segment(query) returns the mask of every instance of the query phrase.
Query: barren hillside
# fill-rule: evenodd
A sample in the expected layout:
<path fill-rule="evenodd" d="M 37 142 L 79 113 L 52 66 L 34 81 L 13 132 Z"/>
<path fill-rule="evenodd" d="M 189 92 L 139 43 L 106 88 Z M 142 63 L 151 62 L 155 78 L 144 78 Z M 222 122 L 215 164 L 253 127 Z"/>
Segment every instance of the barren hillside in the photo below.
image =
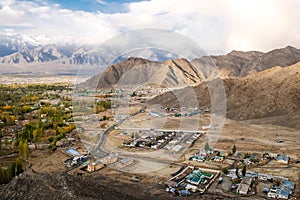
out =
<path fill-rule="evenodd" d="M 93 176 L 83 177 L 59 173 L 39 174 L 27 171 L 18 177 L 14 178 L 11 182 L 4 186 L 0 187 L 0 191 L 1 199 L 37 199 L 41 200 L 56 199 L 97 199 L 104 200 L 121 199 L 128 200 L 147 199 L 147 196 L 143 194 L 142 188 L 137 185 L 129 184 L 120 184 L 119 182 L 108 179 L 102 176 Z"/>
<path fill-rule="evenodd" d="M 132 85 L 148 83 L 155 83 L 163 85 L 169 87 L 183 87 L 189 85 L 195 85 L 199 83 L 203 80 L 196 68 L 188 61 L 186 59 L 182 59 L 168 60 L 164 62 L 155 62 L 140 58 L 130 58 L 126 60 L 114 65 L 109 66 L 103 73 L 99 74 L 92 78 L 87 81 L 84 85 L 91 87 L 95 87 L 102 88 L 112 87 L 118 85 Z"/>
<path fill-rule="evenodd" d="M 56 172 L 48 173 L 35 173 L 28 170 L 27 171 L 14 178 L 10 183 L 0 186 L 0 193 L 1 199 L 20 199 L 24 200 L 27 199 L 34 200 L 32 199 L 42 200 L 55 199 L 59 200 L 64 199 L 75 199 L 84 200 L 88 199 L 91 200 L 95 199 L 100 200 L 146 200 L 151 199 L 162 200 L 181 199 L 183 197 L 173 196 L 163 190 L 161 185 L 154 185 L 145 180 L 139 183 L 133 182 L 123 181 L 113 178 L 108 175 L 98 175 L 94 174 L 91 176 L 87 175 L 83 176 L 70 175 Z M 206 194 L 202 196 L 209 200 L 219 198 L 224 198 L 223 196 L 210 194 Z M 190 197 L 186 197 L 185 199 L 194 199 L 195 195 Z"/>
<path fill-rule="evenodd" d="M 262 118 L 284 116 L 286 123 L 281 120 L 276 119 L 276 123 L 294 127 L 300 127 L 295 121 L 300 112 L 300 63 L 296 64 L 285 68 L 280 67 L 276 67 L 242 78 L 228 78 L 223 80 L 224 87 L 226 92 L 227 100 L 227 117 L 234 119 L 241 120 Z M 153 104 L 160 104 L 169 107 L 178 106 L 178 102 L 176 100 L 176 95 L 187 100 L 189 95 L 186 88 L 181 90 L 177 90 L 173 93 L 169 92 L 153 99 L 150 103 Z M 205 107 L 210 106 L 210 98 L 209 91 L 205 83 L 202 83 L 197 86 L 194 89 L 201 107 Z M 274 120 L 270 120 L 270 124 L 274 122 Z"/>
<path fill-rule="evenodd" d="M 220 74 L 220 78 L 237 77 L 243 77 L 255 72 L 259 72 L 273 67 L 278 66 L 284 67 L 292 65 L 300 61 L 300 50 L 290 46 L 286 47 L 281 49 L 276 49 L 266 53 L 255 51 L 244 52 L 240 51 L 233 51 L 228 54 L 224 55 L 216 56 L 204 57 L 197 59 L 193 60 L 192 62 L 196 67 L 197 65 L 201 68 L 206 68 L 202 71 L 209 73 L 206 75 L 208 78 L 210 72 L 207 66 L 201 64 L 209 59 L 212 60 L 208 63 L 214 63 L 214 66 L 208 66 L 211 68 L 216 67 Z"/>
<path fill-rule="evenodd" d="M 285 67 L 296 63 L 300 61 L 300 50 L 290 46 L 280 49 L 276 49 L 266 53 L 254 51 L 245 52 L 235 51 L 225 55 L 217 56 L 206 56 L 190 61 L 183 59 L 168 60 L 163 62 L 157 62 L 151 61 L 141 58 L 130 58 L 119 63 L 110 66 L 104 71 L 88 80 L 83 86 L 94 88 L 106 88 L 113 87 L 117 85 L 128 85 L 143 84 L 151 82 L 154 83 L 161 84 L 168 87 L 175 87 L 192 86 L 202 82 L 205 79 L 211 80 L 217 77 L 223 78 L 234 77 L 244 77 L 250 74 L 268 69 L 277 66 Z"/>

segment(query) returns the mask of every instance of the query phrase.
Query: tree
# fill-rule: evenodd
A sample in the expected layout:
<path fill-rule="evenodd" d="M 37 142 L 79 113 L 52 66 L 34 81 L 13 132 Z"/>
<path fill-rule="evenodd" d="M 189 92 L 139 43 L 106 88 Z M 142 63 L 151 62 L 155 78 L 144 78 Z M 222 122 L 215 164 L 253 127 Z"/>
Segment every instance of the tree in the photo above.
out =
<path fill-rule="evenodd" d="M 239 172 L 238 174 L 239 170 L 238 166 L 236 166 L 236 167 L 236 176 L 239 177 Z"/>
<path fill-rule="evenodd" d="M 29 147 L 27 139 L 23 144 L 24 159 L 27 161 L 28 159 L 29 151 Z"/>
<path fill-rule="evenodd" d="M 210 149 L 210 147 L 208 143 L 205 144 L 205 149 L 206 151 Z"/>
<path fill-rule="evenodd" d="M 39 131 L 39 129 L 35 129 L 34 131 L 33 129 L 32 136 L 33 134 L 33 139 L 35 143 L 38 141 Z"/>
<path fill-rule="evenodd" d="M 247 165 L 243 165 L 242 174 L 244 177 L 246 174 L 246 169 L 247 171 L 246 166 Z"/>
<path fill-rule="evenodd" d="M 2 139 L 0 137 L 0 156 L 2 153 Z"/>
<path fill-rule="evenodd" d="M 19 157 L 22 158 L 23 156 L 23 150 L 22 145 L 23 147 L 23 142 L 21 139 L 19 142 L 18 148 L 19 146 Z"/>
<path fill-rule="evenodd" d="M 138 139 L 139 137 L 139 133 L 137 132 L 135 133 L 134 134 L 134 139 Z"/>
<path fill-rule="evenodd" d="M 23 141 L 21 140 L 19 143 L 19 157 L 22 159 L 27 160 L 28 158 L 29 151 L 28 146 L 28 142 L 27 140 Z"/>
<path fill-rule="evenodd" d="M 24 169 L 23 171 L 22 165 L 20 159 L 17 159 L 16 162 L 16 175 L 18 175 L 22 173 L 23 173 Z"/>
<path fill-rule="evenodd" d="M 131 96 L 132 97 L 138 96 L 137 95 L 136 91 L 134 91 Z"/>
<path fill-rule="evenodd" d="M 235 154 L 236 152 L 236 145 L 234 144 L 232 149 L 232 153 Z"/>
<path fill-rule="evenodd" d="M 16 174 L 16 163 L 14 162 L 10 165 L 10 169 L 11 177 L 14 177 Z"/>
<path fill-rule="evenodd" d="M 227 175 L 229 171 L 227 167 L 226 167 L 222 169 L 223 173 L 226 175 Z"/>
<path fill-rule="evenodd" d="M 56 145 L 52 145 L 51 149 L 54 153 L 55 152 L 57 148 Z"/>

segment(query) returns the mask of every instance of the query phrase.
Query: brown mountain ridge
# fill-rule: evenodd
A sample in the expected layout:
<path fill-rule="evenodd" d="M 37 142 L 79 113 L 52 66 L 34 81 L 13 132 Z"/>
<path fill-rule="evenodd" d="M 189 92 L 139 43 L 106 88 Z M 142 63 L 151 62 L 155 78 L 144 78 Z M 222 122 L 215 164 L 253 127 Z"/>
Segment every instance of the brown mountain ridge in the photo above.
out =
<path fill-rule="evenodd" d="M 110 66 L 101 73 L 86 81 L 82 86 L 94 88 L 107 88 L 114 87 L 117 85 L 130 85 L 150 83 L 157 83 L 169 87 L 181 87 L 198 84 L 202 82 L 206 79 L 211 80 L 217 77 L 223 78 L 234 77 L 244 77 L 252 73 L 258 72 L 277 66 L 285 67 L 296 63 L 300 61 L 300 50 L 290 46 L 280 49 L 276 49 L 266 53 L 255 51 L 244 52 L 238 51 L 233 51 L 225 55 L 213 56 L 206 56 L 189 61 L 185 59 L 179 59 L 169 60 L 162 62 L 156 62 L 141 58 L 130 58 L 116 64 Z"/>
<path fill-rule="evenodd" d="M 245 77 L 235 78 L 227 78 L 222 80 L 226 94 L 227 113 L 227 117 L 232 119 L 243 120 L 273 117 L 273 120 L 269 120 L 269 123 L 293 127 L 300 128 L 299 122 L 300 118 L 300 62 L 291 66 L 285 67 L 275 67 Z M 176 107 L 180 106 L 175 96 L 180 97 L 188 100 L 188 89 L 186 88 L 172 92 L 168 92 L 157 97 L 151 100 L 149 104 L 159 104 L 168 107 Z M 197 96 L 200 107 L 210 107 L 210 103 L 211 101 L 209 91 L 206 83 L 201 83 L 192 89 Z M 186 104 L 190 104 L 187 101 Z"/>

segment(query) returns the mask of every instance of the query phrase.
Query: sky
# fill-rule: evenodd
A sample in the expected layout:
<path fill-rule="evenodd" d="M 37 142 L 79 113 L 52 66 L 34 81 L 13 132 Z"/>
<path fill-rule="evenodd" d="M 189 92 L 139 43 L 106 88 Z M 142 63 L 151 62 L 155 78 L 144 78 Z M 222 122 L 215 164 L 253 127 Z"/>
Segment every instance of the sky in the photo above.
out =
<path fill-rule="evenodd" d="M 300 28 L 299 23 L 300 1 L 290 0 L 168 0 L 84 0 L 0 0 L 0 32 L 7 33 L 21 33 L 32 37 L 36 40 L 43 43 L 68 42 L 75 42 L 86 44 L 101 43 L 120 33 L 145 28 L 156 28 L 169 30 L 182 34 L 196 42 L 207 52 L 213 54 L 221 54 L 236 50 L 247 51 L 252 50 L 267 51 L 289 45 L 300 48 Z"/>

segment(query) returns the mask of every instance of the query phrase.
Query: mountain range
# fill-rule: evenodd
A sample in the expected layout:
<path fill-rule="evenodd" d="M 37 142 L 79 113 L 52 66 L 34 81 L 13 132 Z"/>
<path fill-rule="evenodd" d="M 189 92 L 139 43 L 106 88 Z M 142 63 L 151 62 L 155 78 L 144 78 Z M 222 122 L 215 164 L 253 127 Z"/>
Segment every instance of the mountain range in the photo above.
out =
<path fill-rule="evenodd" d="M 68 74 L 68 67 L 70 73 L 80 69 L 86 68 L 85 71 L 90 70 L 90 75 L 94 75 L 96 70 L 98 72 L 107 66 L 111 64 L 120 62 L 132 56 L 136 56 L 157 61 L 162 61 L 175 58 L 178 55 L 159 49 L 148 48 L 136 51 L 127 52 L 121 55 L 116 54 L 115 49 L 104 48 L 100 45 L 81 45 L 76 43 L 54 44 L 50 44 L 48 43 L 42 44 L 33 38 L 20 33 L 0 34 L 0 65 L 2 69 L 2 72 L 40 72 L 45 72 L 45 67 L 47 72 L 59 73 L 62 68 Z M 22 66 L 22 69 L 19 68 L 15 66 Z"/>
<path fill-rule="evenodd" d="M 248 120 L 263 119 L 268 121 L 268 123 L 284 126 L 299 128 L 300 110 L 300 50 L 290 46 L 280 49 L 276 49 L 266 53 L 254 51 L 248 52 L 233 51 L 225 55 L 215 56 L 206 56 L 189 61 L 185 59 L 181 59 L 167 60 L 163 62 L 150 61 L 142 58 L 130 58 L 116 64 L 111 65 L 101 73 L 86 81 L 83 85 L 87 87 L 100 88 L 106 88 L 133 85 L 139 85 L 149 83 L 154 83 L 176 89 L 158 96 L 148 102 L 151 105 L 159 104 L 165 107 L 180 107 L 178 100 L 178 96 L 184 101 L 186 105 L 195 105 L 195 99 L 191 98 L 191 88 L 196 96 L 198 105 L 203 108 L 211 107 L 211 96 L 208 84 L 214 87 L 219 87 L 218 82 L 222 80 L 226 97 L 219 101 L 226 101 L 226 117 L 237 120 Z"/>
<path fill-rule="evenodd" d="M 212 79 L 218 76 L 222 78 L 229 77 L 240 77 L 245 76 L 251 73 L 264 70 L 274 66 L 286 66 L 294 64 L 300 60 L 300 50 L 290 46 L 280 49 L 276 49 L 266 53 L 255 51 L 245 52 L 237 51 L 233 51 L 225 55 L 219 55 L 205 56 L 189 61 L 185 59 L 179 59 L 179 56 L 166 50 L 150 48 L 140 49 L 118 55 L 114 49 L 104 49 L 100 46 L 82 45 L 75 43 L 54 44 L 42 43 L 31 37 L 20 33 L 12 32 L 14 33 L 0 33 L 0 65 L 3 72 L 16 72 L 20 69 L 15 66 L 23 66 L 21 71 L 32 72 L 45 72 L 45 68 L 50 72 L 58 73 L 62 68 L 65 73 L 77 71 L 79 69 L 84 69 L 88 74 L 93 75 L 100 72 L 108 66 L 107 72 L 111 77 L 112 71 L 116 74 L 120 74 L 118 71 L 118 64 L 126 66 L 133 63 L 129 58 L 134 57 L 143 58 L 145 64 L 156 62 L 156 67 L 161 63 L 164 69 L 158 69 L 164 74 L 169 77 L 162 81 L 158 81 L 171 86 L 182 85 L 189 83 L 197 84 L 202 81 L 203 77 L 206 79 Z M 154 81 L 156 75 L 152 72 L 145 77 Z M 101 80 L 99 84 L 107 85 L 117 82 L 116 80 L 107 82 Z M 111 70 L 113 65 L 116 69 Z M 131 67 L 136 67 L 134 63 Z M 125 62 L 128 58 L 128 64 Z M 127 84 L 131 81 L 125 81 Z M 129 70 L 130 66 L 125 69 Z M 145 81 L 140 78 L 141 82 Z"/>
<path fill-rule="evenodd" d="M 148 82 L 160 84 L 169 87 L 180 87 L 197 85 L 202 82 L 212 80 L 216 78 L 223 78 L 244 77 L 276 66 L 287 67 L 300 61 L 300 50 L 290 46 L 280 49 L 276 49 L 266 53 L 255 51 L 245 52 L 237 51 L 233 51 L 225 55 L 215 56 L 205 56 L 191 60 L 191 61 L 183 58 L 179 59 L 167 60 L 162 62 L 152 61 L 141 58 L 129 58 L 119 63 L 111 65 L 102 72 L 88 80 L 84 85 L 88 87 L 96 87 L 98 88 L 113 87 L 117 85 L 130 85 L 143 84 Z"/>

